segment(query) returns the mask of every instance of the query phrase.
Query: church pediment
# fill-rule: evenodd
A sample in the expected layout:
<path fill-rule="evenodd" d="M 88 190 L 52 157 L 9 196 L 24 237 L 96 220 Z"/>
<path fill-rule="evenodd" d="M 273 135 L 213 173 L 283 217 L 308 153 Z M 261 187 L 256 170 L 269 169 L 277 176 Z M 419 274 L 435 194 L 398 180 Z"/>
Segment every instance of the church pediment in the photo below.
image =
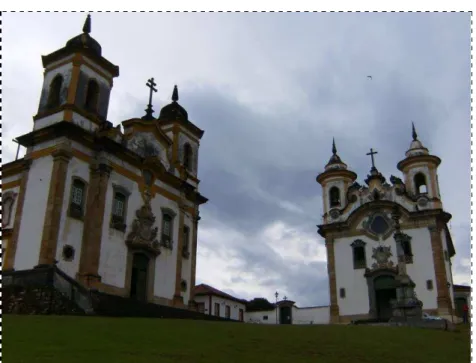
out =
<path fill-rule="evenodd" d="M 132 119 L 122 122 L 124 129 L 124 135 L 128 138 L 136 134 L 150 134 L 149 138 L 152 137 L 165 148 L 169 148 L 173 143 L 171 139 L 164 133 L 158 125 L 157 122 L 145 121 L 141 119 Z"/>
<path fill-rule="evenodd" d="M 170 165 L 171 155 L 170 139 L 154 124 L 144 126 L 142 121 L 138 120 L 137 123 L 127 124 L 125 130 L 125 139 L 126 147 L 140 156 L 145 159 L 155 158 L 162 163 L 165 169 L 169 171 Z M 136 122 L 136 120 L 132 120 L 132 122 Z"/>

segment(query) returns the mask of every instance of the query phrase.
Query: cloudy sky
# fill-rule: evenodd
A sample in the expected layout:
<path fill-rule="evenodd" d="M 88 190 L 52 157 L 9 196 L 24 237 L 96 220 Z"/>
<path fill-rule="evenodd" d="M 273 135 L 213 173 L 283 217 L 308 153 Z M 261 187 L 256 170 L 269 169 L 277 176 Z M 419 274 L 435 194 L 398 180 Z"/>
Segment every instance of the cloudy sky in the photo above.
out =
<path fill-rule="evenodd" d="M 371 147 L 377 150 L 376 165 L 385 176 L 399 175 L 395 165 L 403 158 L 411 140 L 411 120 L 415 122 L 420 140 L 443 161 L 439 169 L 439 180 L 445 209 L 453 215 L 451 229 L 457 252 L 453 265 L 455 283 L 470 283 L 470 15 L 463 13 L 393 13 L 185 14 L 126 14 L 102 13 L 92 15 L 92 36 L 101 43 L 105 57 L 120 67 L 120 77 L 115 79 L 108 119 L 115 124 L 132 117 L 142 116 L 148 97 L 145 81 L 155 76 L 159 91 L 153 96 L 156 113 L 169 102 L 174 84 L 178 84 L 181 104 L 189 111 L 190 119 L 205 132 L 201 146 L 199 168 L 201 192 L 211 200 L 201 210 L 202 220 L 199 226 L 198 282 L 204 282 L 244 298 L 260 296 L 273 300 L 275 291 L 296 301 L 299 306 L 328 304 L 328 287 L 324 241 L 315 233 L 322 216 L 321 191 L 315 179 L 331 156 L 331 137 L 335 137 L 340 157 L 358 174 L 361 184 L 370 168 L 370 161 L 366 154 Z M 64 46 L 67 40 L 81 32 L 85 14 L 40 13 L 8 14 L 3 15 L 3 161 L 14 160 L 16 149 L 11 139 L 30 131 L 39 100 L 43 73 L 40 57 Z"/>

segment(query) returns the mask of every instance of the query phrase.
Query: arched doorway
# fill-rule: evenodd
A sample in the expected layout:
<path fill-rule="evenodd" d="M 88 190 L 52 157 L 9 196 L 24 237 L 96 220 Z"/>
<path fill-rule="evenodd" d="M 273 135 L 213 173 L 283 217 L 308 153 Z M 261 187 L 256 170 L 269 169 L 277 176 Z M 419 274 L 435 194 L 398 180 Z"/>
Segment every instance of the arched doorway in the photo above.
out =
<path fill-rule="evenodd" d="M 392 317 L 393 312 L 391 304 L 391 300 L 396 299 L 396 292 L 395 277 L 397 273 L 395 268 L 382 268 L 365 272 L 365 276 L 367 280 L 369 301 L 369 318 L 387 321 Z"/>
<path fill-rule="evenodd" d="M 150 259 L 146 255 L 142 253 L 134 253 L 133 258 L 131 276 L 130 293 L 130 297 L 137 300 L 142 301 L 147 301 L 148 279 L 148 272 Z"/>
<path fill-rule="evenodd" d="M 391 318 L 393 312 L 391 304 L 391 300 L 396 299 L 396 295 L 395 280 L 393 276 L 389 275 L 383 275 L 375 278 L 374 283 L 376 306 L 376 313 L 378 320 L 387 320 Z"/>
<path fill-rule="evenodd" d="M 280 309 L 279 318 L 280 316 L 280 324 L 292 324 L 292 307 L 290 306 L 281 306 Z"/>

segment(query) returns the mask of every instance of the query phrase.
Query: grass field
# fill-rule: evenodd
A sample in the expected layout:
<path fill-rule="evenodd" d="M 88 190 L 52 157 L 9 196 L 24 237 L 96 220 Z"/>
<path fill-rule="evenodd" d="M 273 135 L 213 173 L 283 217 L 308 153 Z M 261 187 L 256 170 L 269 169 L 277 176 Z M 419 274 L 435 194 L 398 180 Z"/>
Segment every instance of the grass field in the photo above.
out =
<path fill-rule="evenodd" d="M 214 363 L 252 362 L 295 363 L 306 362 L 327 363 L 348 362 L 425 363 L 465 363 L 470 362 L 470 337 L 468 327 L 455 332 L 402 328 L 363 326 L 319 326 L 315 325 L 297 326 L 272 326 L 248 324 L 178 320 L 52 316 L 17 316 L 5 315 L 3 319 L 3 361 L 10 363 L 52 362 L 83 363 L 134 363 L 173 362 Z"/>

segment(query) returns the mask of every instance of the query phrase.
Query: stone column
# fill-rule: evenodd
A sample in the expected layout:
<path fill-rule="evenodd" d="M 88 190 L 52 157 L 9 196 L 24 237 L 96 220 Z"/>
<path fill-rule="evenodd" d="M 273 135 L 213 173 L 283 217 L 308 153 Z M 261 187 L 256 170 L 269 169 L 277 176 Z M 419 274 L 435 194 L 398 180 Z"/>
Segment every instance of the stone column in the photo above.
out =
<path fill-rule="evenodd" d="M 194 297 L 193 292 L 196 282 L 196 269 L 197 247 L 198 227 L 198 223 L 200 219 L 198 208 L 196 210 L 196 214 L 193 219 L 192 240 L 191 264 L 191 268 L 190 289 L 190 295 L 189 302 L 193 301 Z M 194 303 L 190 304 L 194 308 L 196 308 Z"/>
<path fill-rule="evenodd" d="M 182 261 L 183 237 L 184 219 L 184 215 L 186 211 L 185 203 L 181 201 L 179 204 L 179 212 L 178 235 L 176 257 L 176 263 L 175 286 L 175 290 L 173 300 L 173 305 L 182 307 L 183 303 L 183 297 L 181 294 L 182 267 Z"/>
<path fill-rule="evenodd" d="M 325 243 L 327 251 L 327 262 L 329 281 L 330 307 L 330 323 L 338 323 L 340 319 L 339 316 L 339 308 L 337 298 L 337 291 L 335 269 L 334 241 L 334 238 L 327 236 Z"/>
<path fill-rule="evenodd" d="M 39 255 L 38 266 L 52 265 L 55 263 L 60 225 L 63 214 L 63 206 L 67 174 L 69 162 L 72 157 L 71 145 L 65 143 L 59 146 L 52 154 L 53 160 L 53 164 L 48 197 L 46 210 L 44 218 L 44 223 L 40 251 Z"/>
<path fill-rule="evenodd" d="M 436 280 L 437 294 L 437 306 L 439 315 L 450 315 L 452 312 L 452 307 L 448 285 L 445 264 L 442 242 L 441 235 L 442 226 L 439 222 L 437 225 L 433 225 L 428 227 L 430 234 Z"/>
<path fill-rule="evenodd" d="M 12 235 L 8 243 L 3 262 L 2 266 L 2 270 L 10 270 L 14 268 L 14 264 L 18 242 L 18 239 L 21 226 L 22 214 L 27 186 L 28 182 L 29 171 L 33 160 L 25 158 L 23 161 L 22 170 L 22 174 L 20 184 L 14 223 Z"/>
<path fill-rule="evenodd" d="M 103 224 L 105 216 L 104 215 L 109 178 L 112 169 L 104 159 L 91 165 L 90 170 L 90 182 L 88 190 L 84 220 L 82 244 L 78 278 L 80 282 L 89 287 L 96 287 L 101 280 L 101 278 L 98 273 L 99 267 Z"/>

